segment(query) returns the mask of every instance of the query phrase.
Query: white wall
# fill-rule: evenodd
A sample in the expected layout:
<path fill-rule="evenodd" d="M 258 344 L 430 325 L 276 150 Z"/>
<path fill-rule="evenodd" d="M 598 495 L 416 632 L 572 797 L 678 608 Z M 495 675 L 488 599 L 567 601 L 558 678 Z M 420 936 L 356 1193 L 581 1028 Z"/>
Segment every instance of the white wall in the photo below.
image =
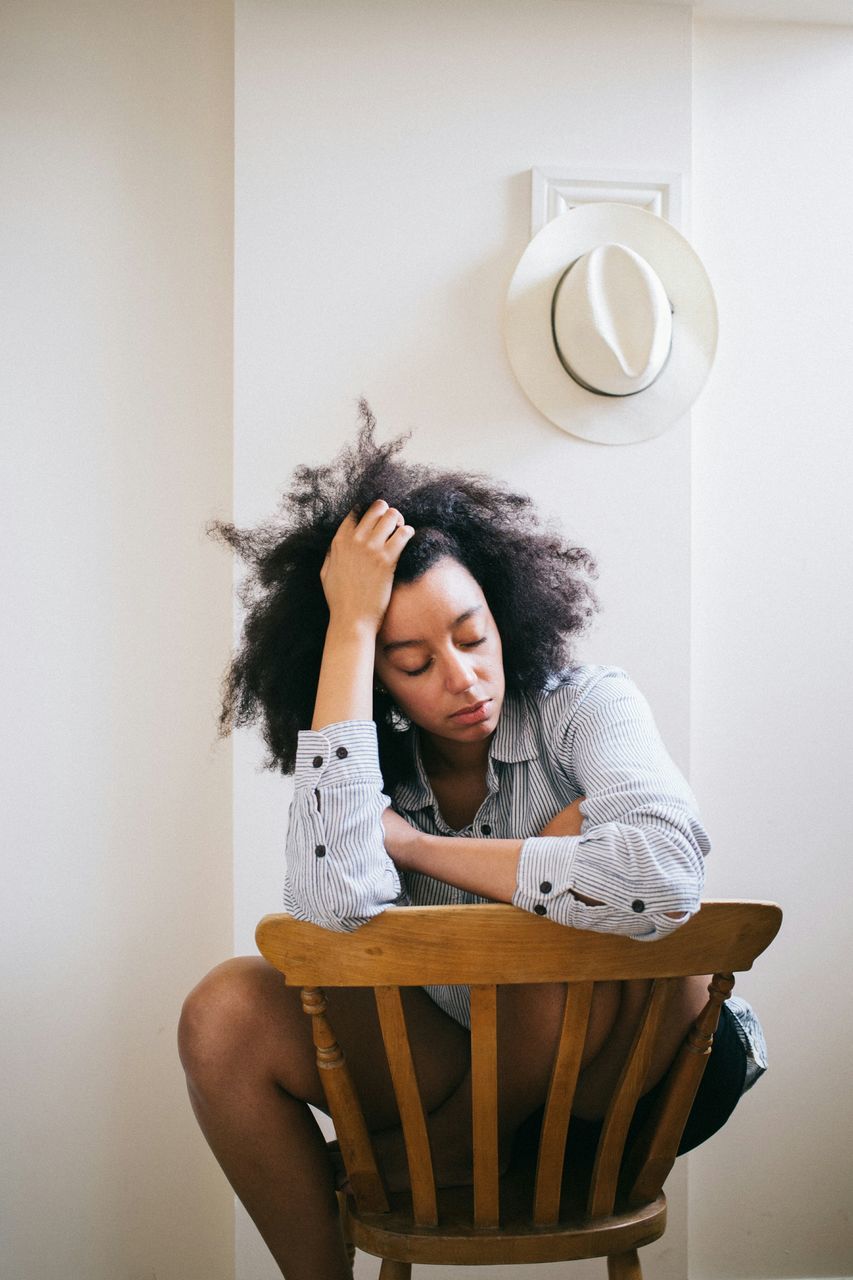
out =
<path fill-rule="evenodd" d="M 3 341 L 4 709 L 2 1178 L 0 1274 L 14 1280 L 222 1280 L 233 1274 L 230 1194 L 193 1123 L 174 1046 L 181 996 L 229 948 L 231 900 L 230 752 L 215 745 L 216 691 L 230 641 L 230 563 L 202 533 L 208 517 L 229 512 L 231 483 L 232 27 L 231 6 L 223 0 L 138 5 L 125 0 L 6 0 L 0 35 L 3 297 L 7 320 Z"/>
<path fill-rule="evenodd" d="M 715 839 L 710 892 L 775 897 L 787 908 L 784 930 L 767 961 L 738 984 L 762 1009 L 774 1067 L 728 1129 L 689 1159 L 690 1275 L 695 1279 L 853 1274 L 847 1195 L 846 930 L 839 910 L 851 888 L 839 806 L 851 753 L 845 581 L 851 550 L 843 487 L 850 473 L 851 333 L 850 29 L 697 24 L 692 63 L 688 14 L 676 6 L 466 2 L 369 1 L 361 6 L 241 0 L 237 7 L 236 470 L 238 518 L 266 514 L 295 462 L 327 458 L 352 431 L 358 394 L 370 396 L 384 435 L 413 427 L 410 457 L 484 468 L 523 487 L 600 555 L 605 616 L 585 648 L 590 659 L 625 663 L 648 692 L 676 757 L 688 764 Z M 231 474 L 232 14 L 224 0 L 132 5 L 123 0 L 6 0 L 0 34 L 3 290 L 9 320 L 3 342 L 5 743 L 4 878 L 3 1221 L 0 1274 L 21 1280 L 225 1280 L 232 1272 L 230 1194 L 194 1125 L 173 1047 L 182 993 L 231 947 L 229 750 L 215 743 L 215 693 L 230 638 L 230 563 L 201 533 L 207 518 L 228 513 Z M 499 326 L 507 282 L 528 237 L 527 171 L 534 164 L 691 170 L 691 94 L 695 116 L 693 234 L 717 287 L 723 326 L 717 368 L 694 413 L 691 559 L 690 441 L 684 427 L 639 447 L 613 451 L 569 439 L 537 415 L 510 377 Z M 246 951 L 257 916 L 279 902 L 288 784 L 256 769 L 261 754 L 248 734 L 235 751 L 236 941 Z M 687 1274 L 685 1161 L 674 1184 L 674 1221 L 648 1270 L 661 1280 Z M 239 1275 L 259 1280 L 275 1273 L 241 1217 Z"/>
<path fill-rule="evenodd" d="M 696 25 L 694 120 L 694 237 L 716 284 L 722 320 L 719 356 L 711 383 L 694 412 L 694 593 L 693 778 L 716 842 L 709 877 L 712 892 L 776 898 L 786 909 L 782 931 L 770 955 L 738 984 L 762 1009 L 773 1067 L 730 1128 L 690 1159 L 690 1273 L 698 1278 L 853 1275 L 850 1196 L 853 1179 L 850 1137 L 849 925 L 845 908 L 853 893 L 846 804 L 853 747 L 850 665 L 853 544 L 850 515 L 853 298 L 852 29 L 706 23 Z"/>
<path fill-rule="evenodd" d="M 509 279 L 529 236 L 529 169 L 535 164 L 690 170 L 690 19 L 687 11 L 660 7 L 446 0 L 426 6 L 417 0 L 281 4 L 242 0 L 237 4 L 236 75 L 235 505 L 238 519 L 247 522 L 269 512 L 296 462 L 326 460 L 355 429 L 355 401 L 362 392 L 372 402 L 383 438 L 412 427 L 409 457 L 488 471 L 524 489 L 600 556 L 605 613 L 587 655 L 627 666 L 648 692 L 673 751 L 687 764 L 689 632 L 689 437 L 685 427 L 633 449 L 605 449 L 570 438 L 537 414 L 513 380 L 502 342 L 502 311 Z M 247 735 L 236 749 L 235 834 L 238 949 L 249 950 L 257 917 L 280 902 L 288 781 L 256 772 L 260 751 Z M 683 1168 L 673 1184 L 672 1227 L 652 1266 L 658 1278 L 684 1276 Z M 276 1274 L 241 1215 L 238 1275 L 255 1280 Z"/>

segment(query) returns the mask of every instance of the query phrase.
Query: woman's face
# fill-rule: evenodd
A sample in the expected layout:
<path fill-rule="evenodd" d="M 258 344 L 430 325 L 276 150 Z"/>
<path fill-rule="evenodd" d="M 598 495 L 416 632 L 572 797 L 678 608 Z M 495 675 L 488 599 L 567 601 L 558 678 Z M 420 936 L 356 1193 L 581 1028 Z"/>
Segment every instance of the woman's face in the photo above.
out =
<path fill-rule="evenodd" d="M 377 639 L 375 666 L 376 675 L 402 711 L 427 734 L 461 743 L 481 742 L 494 732 L 503 703 L 505 688 L 500 635 L 479 584 L 459 562 L 446 556 L 415 581 L 395 586 Z"/>

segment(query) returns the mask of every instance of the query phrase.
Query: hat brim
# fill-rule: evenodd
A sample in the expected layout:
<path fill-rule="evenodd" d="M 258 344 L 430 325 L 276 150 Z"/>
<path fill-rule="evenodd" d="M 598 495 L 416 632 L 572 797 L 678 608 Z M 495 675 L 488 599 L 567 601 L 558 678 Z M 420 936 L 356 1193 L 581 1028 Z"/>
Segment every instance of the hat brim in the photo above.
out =
<path fill-rule="evenodd" d="M 713 290 L 701 261 L 687 240 L 665 220 L 638 207 L 608 201 L 576 207 L 549 222 L 531 241 L 520 260 L 511 281 L 506 305 L 505 336 L 509 358 L 515 375 L 530 400 L 550 421 L 575 436 L 599 443 L 618 444 L 637 442 L 658 436 L 686 413 L 703 387 L 713 363 L 717 339 L 717 313 Z M 672 347 L 668 360 L 655 382 L 643 391 L 628 396 L 610 396 L 589 391 L 574 381 L 560 361 L 554 343 L 552 324 L 552 299 L 558 282 L 570 264 L 597 245 L 613 242 L 626 244 L 648 261 L 661 279 L 673 309 Z"/>

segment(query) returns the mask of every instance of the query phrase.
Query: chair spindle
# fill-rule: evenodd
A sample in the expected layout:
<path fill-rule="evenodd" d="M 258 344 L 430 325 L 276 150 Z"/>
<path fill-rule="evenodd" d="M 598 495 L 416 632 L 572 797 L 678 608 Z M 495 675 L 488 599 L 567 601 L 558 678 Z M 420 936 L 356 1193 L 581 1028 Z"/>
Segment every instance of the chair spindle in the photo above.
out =
<path fill-rule="evenodd" d="M 497 1228 L 499 1224 L 499 1161 L 498 1138 L 497 1041 L 497 994 L 495 984 L 471 986 L 471 1044 L 472 1124 L 474 1191 L 474 1223 L 477 1228 Z"/>
<path fill-rule="evenodd" d="M 389 1212 L 389 1204 L 375 1158 L 366 1122 L 341 1049 L 326 1014 L 327 1002 L 322 987 L 301 989 L 302 1008 L 312 1018 L 312 1031 L 320 1077 L 335 1127 L 340 1149 L 358 1209 L 371 1212 Z"/>
<path fill-rule="evenodd" d="M 534 1204 L 534 1222 L 536 1226 L 553 1225 L 558 1221 L 566 1141 L 576 1086 L 581 1064 L 594 986 L 592 982 L 568 983 L 559 1041 L 552 1069 L 541 1132 L 537 1162 Z"/>
<path fill-rule="evenodd" d="M 682 1134 L 711 1052 L 722 1006 L 734 987 L 734 975 L 716 973 L 708 987 L 709 999 L 692 1026 L 668 1074 L 659 1102 L 645 1124 L 629 1157 L 628 1168 L 628 1204 L 633 1205 L 649 1202 L 659 1193 L 675 1161 Z"/>
<path fill-rule="evenodd" d="M 409 1172 L 414 1222 L 420 1226 L 436 1226 L 438 1221 L 435 1186 L 429 1136 L 416 1075 L 399 986 L 381 987 L 377 986 L 374 991 L 382 1034 L 403 1129 Z"/>
<path fill-rule="evenodd" d="M 628 1129 L 649 1070 L 652 1050 L 661 1022 L 673 979 L 658 979 L 652 981 L 643 1016 L 604 1119 L 595 1159 L 590 1186 L 587 1211 L 592 1218 L 611 1213 L 614 1206 L 622 1156 Z"/>

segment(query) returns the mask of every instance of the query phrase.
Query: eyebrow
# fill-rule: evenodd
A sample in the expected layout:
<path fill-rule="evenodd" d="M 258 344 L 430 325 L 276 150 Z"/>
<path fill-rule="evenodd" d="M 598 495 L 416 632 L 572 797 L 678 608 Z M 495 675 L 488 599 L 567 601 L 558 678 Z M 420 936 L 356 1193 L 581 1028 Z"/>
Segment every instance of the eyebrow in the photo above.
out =
<path fill-rule="evenodd" d="M 424 645 L 426 641 L 422 639 L 408 639 L 404 640 L 391 642 L 382 645 L 382 650 L 384 654 L 400 649 Z M 459 615 L 454 621 L 451 629 L 455 628 L 475 614 L 482 610 L 483 605 L 477 605 Z"/>

